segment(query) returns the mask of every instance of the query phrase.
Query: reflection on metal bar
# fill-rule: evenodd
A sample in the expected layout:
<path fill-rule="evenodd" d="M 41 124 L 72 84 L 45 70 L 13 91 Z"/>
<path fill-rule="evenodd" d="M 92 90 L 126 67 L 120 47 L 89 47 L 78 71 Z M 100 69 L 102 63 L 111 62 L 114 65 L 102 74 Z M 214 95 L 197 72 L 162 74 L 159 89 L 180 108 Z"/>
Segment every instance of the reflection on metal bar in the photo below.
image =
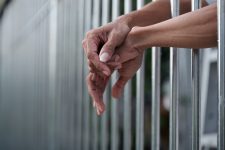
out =
<path fill-rule="evenodd" d="M 118 150 L 119 140 L 118 122 L 118 101 L 113 98 L 112 97 L 111 104 L 111 121 L 112 119 L 111 127 L 111 150 Z M 115 20 L 119 15 L 120 1 L 118 0 L 113 0 L 112 3 L 112 20 Z M 112 76 L 112 85 L 114 85 L 117 79 L 116 74 L 115 72 Z"/>
<path fill-rule="evenodd" d="M 159 47 L 153 47 L 152 50 L 152 119 L 151 124 L 152 122 L 151 137 L 151 148 L 155 150 L 159 150 L 160 148 L 160 71 L 161 51 Z"/>
<path fill-rule="evenodd" d="M 192 142 L 192 150 L 199 150 L 200 148 L 200 110 L 201 105 L 200 94 L 200 78 L 199 80 L 200 72 L 200 53 L 199 49 L 192 49 L 192 58 L 191 62 L 192 82 L 192 120 Z M 194 11 L 200 8 L 201 6 L 201 1 L 199 0 L 192 0 L 192 11 Z"/>
<path fill-rule="evenodd" d="M 131 148 L 131 123 L 132 125 L 131 118 L 131 108 L 132 92 L 132 80 L 129 80 L 124 89 L 124 119 L 123 128 L 124 132 L 123 141 L 123 150 L 130 150 Z M 124 3 L 124 12 L 125 14 L 129 13 L 132 9 L 132 5 L 131 0 L 125 0 Z"/>
<path fill-rule="evenodd" d="M 90 140 L 91 142 L 90 133 L 90 105 L 91 101 L 86 87 L 84 87 L 84 108 L 85 106 L 84 113 L 84 133 L 84 137 L 82 143 L 83 141 L 83 150 L 89 150 L 90 148 Z M 91 8 L 91 0 L 85 0 L 85 12 L 84 10 L 85 16 L 84 31 L 85 33 L 89 31 L 91 28 L 91 13 L 92 15 Z M 88 72 L 87 64 L 85 64 L 84 67 L 84 76 L 87 76 Z M 86 58 L 84 55 L 84 63 L 86 62 Z M 82 84 L 86 85 L 85 83 Z"/>
<path fill-rule="evenodd" d="M 218 62 L 218 95 L 219 100 L 218 107 L 218 139 L 218 150 L 224 150 L 225 148 L 225 57 L 225 26 L 225 1 L 223 0 L 218 0 L 217 3 L 217 8 L 218 14 L 217 12 L 218 20 Z"/>
<path fill-rule="evenodd" d="M 144 79 L 145 65 L 144 61 L 145 59 L 145 55 L 143 55 L 142 65 L 140 69 L 138 71 L 136 77 L 137 75 L 136 92 L 137 90 L 136 101 L 136 149 L 141 150 L 145 149 L 144 148 Z M 144 0 L 137 0 L 137 9 L 140 9 L 144 4 Z"/>
<path fill-rule="evenodd" d="M 178 91 L 178 84 L 179 78 L 178 73 L 178 49 L 176 48 L 171 48 L 170 51 L 170 90 L 170 134 L 169 141 L 170 145 L 169 146 L 170 150 L 178 150 Z M 172 17 L 178 16 L 179 14 L 179 0 L 171 0 L 171 7 Z"/>
<path fill-rule="evenodd" d="M 109 140 L 108 136 L 109 137 L 108 129 L 109 115 L 109 110 L 107 109 L 109 109 L 108 105 L 109 107 L 110 94 L 110 90 L 109 85 L 108 85 L 105 90 L 103 97 L 106 108 L 106 110 L 102 116 L 101 119 L 101 150 L 105 150 L 108 149 Z M 102 21 L 101 19 L 102 25 L 103 25 L 107 24 L 109 20 L 109 0 L 102 0 Z"/>
<path fill-rule="evenodd" d="M 51 130 L 49 132 L 49 140 L 50 142 L 49 147 L 51 150 L 55 149 L 55 133 L 54 135 L 55 127 L 55 120 L 52 118 L 55 118 L 54 110 L 56 109 L 55 106 L 55 99 L 56 81 L 56 63 L 57 45 L 57 16 L 58 4 L 56 0 L 51 0 L 51 12 L 49 18 L 49 80 L 50 78 L 49 85 L 49 89 L 50 89 L 49 93 L 50 97 L 49 98 L 52 109 L 51 108 L 50 115 L 51 119 L 50 120 L 50 125 L 49 125 Z"/>
<path fill-rule="evenodd" d="M 93 131 L 93 141 L 92 139 L 93 143 L 91 144 L 94 144 L 90 147 L 94 150 L 99 150 L 98 144 L 99 138 L 99 120 L 97 114 L 96 116 L 96 111 L 97 110 L 93 109 L 92 116 L 93 127 L 91 128 L 93 128 L 92 133 Z M 93 0 L 93 28 L 95 28 L 99 27 L 100 23 L 100 0 Z"/>

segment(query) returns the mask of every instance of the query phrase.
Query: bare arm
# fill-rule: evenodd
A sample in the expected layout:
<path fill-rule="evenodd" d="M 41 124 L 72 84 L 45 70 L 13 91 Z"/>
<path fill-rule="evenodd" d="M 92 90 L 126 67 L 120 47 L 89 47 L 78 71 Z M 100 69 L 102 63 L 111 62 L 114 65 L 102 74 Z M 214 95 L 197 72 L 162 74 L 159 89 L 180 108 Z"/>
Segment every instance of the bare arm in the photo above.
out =
<path fill-rule="evenodd" d="M 130 27 L 139 26 L 146 26 L 161 22 L 167 20 L 171 18 L 171 11 L 170 0 L 157 0 L 155 1 L 150 3 L 146 5 L 141 9 L 130 13 L 121 17 L 122 19 L 127 20 L 128 23 Z M 191 0 L 181 0 L 180 3 L 180 14 L 183 14 L 191 11 Z M 202 1 L 202 5 L 203 7 L 207 5 L 206 1 L 204 0 Z"/>
<path fill-rule="evenodd" d="M 194 12 L 187 13 L 183 15 L 177 17 L 151 26 L 143 27 L 138 27 L 134 32 L 130 32 L 134 35 L 131 36 L 137 41 L 134 43 L 134 47 L 141 49 L 154 46 L 166 47 L 170 47 L 193 48 L 198 48 L 215 47 L 217 44 L 217 19 L 216 8 L 217 10 L 216 4 L 212 4 L 212 5 L 205 7 Z"/>

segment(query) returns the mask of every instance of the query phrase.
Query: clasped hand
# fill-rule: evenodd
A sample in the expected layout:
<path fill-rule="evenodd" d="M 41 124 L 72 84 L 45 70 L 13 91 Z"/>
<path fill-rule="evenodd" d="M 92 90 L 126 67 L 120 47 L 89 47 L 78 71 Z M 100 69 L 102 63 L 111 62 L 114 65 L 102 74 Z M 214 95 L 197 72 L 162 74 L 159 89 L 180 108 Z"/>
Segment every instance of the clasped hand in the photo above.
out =
<path fill-rule="evenodd" d="M 111 94 L 114 98 L 118 99 L 121 95 L 125 86 L 129 79 L 131 79 L 140 67 L 142 62 L 143 50 L 139 48 L 135 47 L 135 43 L 136 39 L 135 32 L 138 27 L 136 27 L 131 30 L 117 23 L 109 23 L 111 24 L 93 30 L 88 33 L 83 41 L 83 47 L 88 60 L 89 69 L 89 73 L 86 79 L 88 90 L 93 102 L 93 105 L 96 109 L 97 114 L 100 115 L 105 111 L 105 106 L 103 100 L 103 94 L 112 74 L 116 70 L 118 70 L 118 79 L 112 88 Z"/>

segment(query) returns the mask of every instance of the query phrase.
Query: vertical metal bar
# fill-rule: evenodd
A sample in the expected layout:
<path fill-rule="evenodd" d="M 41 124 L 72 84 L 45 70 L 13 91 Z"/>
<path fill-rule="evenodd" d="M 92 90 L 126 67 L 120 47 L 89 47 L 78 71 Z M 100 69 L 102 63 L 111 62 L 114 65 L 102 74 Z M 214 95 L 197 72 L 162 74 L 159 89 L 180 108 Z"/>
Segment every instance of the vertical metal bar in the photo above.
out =
<path fill-rule="evenodd" d="M 176 48 L 171 48 L 170 51 L 170 89 L 171 87 L 170 96 L 170 131 L 169 146 L 170 150 L 178 150 L 178 110 L 178 84 L 179 78 L 178 73 L 178 49 Z M 179 15 L 179 0 L 171 0 L 171 7 L 172 17 L 175 17 Z"/>
<path fill-rule="evenodd" d="M 71 80 L 72 91 L 73 90 L 71 93 L 71 99 L 75 100 L 74 101 L 74 105 L 72 107 L 73 118 L 71 121 L 71 125 L 73 126 L 71 132 L 75 133 L 73 134 L 72 135 L 72 139 L 73 139 L 76 141 L 77 134 L 76 136 L 77 127 L 76 129 L 77 124 L 75 120 L 77 120 L 77 113 L 76 115 L 77 109 L 77 92 L 76 88 L 77 82 L 77 67 L 79 64 L 77 61 L 77 50 L 75 51 L 73 50 L 77 49 L 76 46 L 80 44 L 76 43 L 79 42 L 77 38 L 78 34 L 78 28 L 77 19 L 78 15 L 77 11 L 77 2 L 73 0 L 71 0 L 71 34 L 72 32 L 71 37 L 71 58 L 72 56 L 71 63 L 75 66 L 71 68 L 72 75 Z M 75 141 L 72 146 L 72 149 L 75 149 L 77 144 Z"/>
<path fill-rule="evenodd" d="M 56 79 L 56 62 L 57 44 L 57 13 L 58 1 L 54 0 L 51 0 L 51 12 L 49 18 L 50 22 L 49 20 L 49 80 L 50 78 L 49 88 L 50 102 L 51 100 L 52 109 L 50 113 L 50 117 L 49 134 L 50 135 L 49 144 L 50 150 L 52 150 L 56 149 L 55 146 L 55 139 L 54 141 L 55 136 L 54 131 L 55 133 L 55 116 L 54 111 L 56 106 L 55 105 Z"/>
<path fill-rule="evenodd" d="M 98 149 L 99 134 L 98 136 L 99 132 L 99 120 L 96 114 L 96 112 L 94 108 L 92 114 L 93 116 L 92 117 L 93 121 L 92 119 L 93 125 L 93 142 L 92 149 L 94 150 L 98 150 L 99 148 Z M 95 28 L 99 27 L 100 23 L 99 25 L 100 21 L 100 0 L 93 0 L 93 28 Z"/>
<path fill-rule="evenodd" d="M 161 53 L 161 49 L 158 47 L 153 47 L 152 50 L 152 119 L 151 140 L 151 148 L 155 150 L 159 150 L 160 148 L 160 69 Z"/>
<path fill-rule="evenodd" d="M 219 100 L 218 107 L 218 139 L 217 137 L 218 143 L 218 150 L 224 150 L 225 148 L 225 57 L 225 28 L 224 30 L 225 22 L 225 1 L 223 0 L 218 0 L 217 3 L 217 8 L 218 26 L 218 68 L 218 91 L 219 97 L 218 95 Z"/>
<path fill-rule="evenodd" d="M 144 148 L 144 85 L 145 63 L 145 56 L 143 56 L 142 65 L 140 69 L 138 70 L 137 75 L 136 92 L 137 90 L 136 101 L 136 149 L 139 150 L 143 150 Z M 137 9 L 140 9 L 144 4 L 144 0 L 137 0 Z"/>
<path fill-rule="evenodd" d="M 85 119 L 84 129 L 85 127 L 84 132 L 85 132 L 83 144 L 83 149 L 85 150 L 89 150 L 90 148 L 90 102 L 91 102 L 88 94 L 86 88 L 84 88 L 84 103 L 85 111 L 85 115 L 84 119 Z M 85 27 L 84 31 L 85 33 L 91 29 L 91 0 L 85 0 Z M 84 70 L 84 75 L 86 76 L 88 74 L 88 70 L 86 66 L 88 65 L 86 63 Z M 84 58 L 84 62 L 86 62 L 85 57 Z"/>
<path fill-rule="evenodd" d="M 108 129 L 109 115 L 108 110 L 110 95 L 109 83 L 105 90 L 105 92 L 103 96 L 104 102 L 106 107 L 106 111 L 103 115 L 101 121 L 101 149 L 104 150 L 108 149 L 109 140 L 108 137 L 109 136 Z M 109 0 L 102 0 L 102 18 L 101 22 L 103 26 L 104 25 L 108 23 L 109 19 Z"/>
<path fill-rule="evenodd" d="M 132 92 L 132 80 L 129 80 L 124 89 L 124 124 L 123 122 L 124 128 L 123 126 L 124 131 L 123 142 L 123 149 L 126 150 L 130 150 L 131 148 L 131 108 Z M 132 11 L 132 4 L 131 0 L 125 0 L 124 3 L 124 13 L 126 14 Z"/>
<path fill-rule="evenodd" d="M 75 149 L 78 149 L 79 135 L 79 120 L 78 111 L 78 107 L 80 107 L 79 105 L 78 92 L 77 87 L 78 89 L 78 73 L 76 73 L 75 76 L 75 89 L 77 89 L 73 92 L 75 92 L 75 97 L 76 103 L 75 107 L 76 113 L 76 121 L 77 119 L 75 126 L 75 135 L 76 133 L 75 140 Z M 79 6 L 77 3 L 76 5 L 74 5 L 76 12 L 75 14 L 74 12 L 75 18 L 75 23 L 76 21 L 75 28 L 76 28 L 75 31 L 76 35 L 75 33 L 75 40 L 74 38 L 75 43 L 74 47 L 76 50 L 75 58 L 76 62 L 75 65 L 75 69 L 78 70 L 79 62 L 78 57 L 79 59 L 79 52 L 78 48 L 79 42 L 78 44 L 79 38 L 79 26 L 78 22 L 79 22 L 78 18 Z M 60 13 L 59 14 L 60 16 Z"/>
<path fill-rule="evenodd" d="M 112 97 L 111 106 L 111 121 L 112 119 L 111 128 L 111 150 L 116 150 L 118 149 L 119 141 L 118 120 L 118 101 L 113 98 Z M 113 0 L 112 3 L 112 20 L 115 20 L 119 15 L 120 1 L 118 0 Z M 112 76 L 112 86 L 116 81 L 117 80 L 116 77 L 117 79 L 116 74 L 115 72 Z"/>
<path fill-rule="evenodd" d="M 136 101 L 136 149 L 141 150 L 145 149 L 144 148 L 144 59 L 145 59 L 143 55 L 143 58 L 142 67 L 138 70 L 137 75 L 136 92 L 137 90 Z"/>
<path fill-rule="evenodd" d="M 200 143 L 199 145 L 200 137 L 200 109 L 201 105 L 200 96 L 200 82 L 199 78 L 200 74 L 199 68 L 200 70 L 200 51 L 197 49 L 192 49 L 192 58 L 191 63 L 192 69 L 191 67 L 192 77 L 192 115 L 192 150 L 199 150 L 200 148 Z M 200 8 L 201 4 L 201 1 L 199 0 L 192 0 L 192 11 L 194 11 Z"/>
<path fill-rule="evenodd" d="M 77 74 L 78 72 L 77 90 L 78 92 L 77 101 L 79 101 L 78 112 L 78 132 L 77 134 L 78 138 L 78 142 L 77 149 L 82 149 L 82 128 L 83 130 L 82 123 L 82 114 L 83 98 L 83 94 L 82 87 L 80 87 L 83 83 L 83 55 L 82 48 L 80 42 L 79 42 L 78 49 L 77 47 L 78 53 L 78 63 L 80 64 L 77 69 L 78 70 Z M 79 5 L 78 10 L 79 10 L 78 21 L 79 25 L 78 26 L 78 41 L 81 41 L 82 41 L 83 37 L 83 29 L 84 23 L 83 25 L 84 11 L 84 2 L 83 0 L 79 0 L 78 7 Z"/>

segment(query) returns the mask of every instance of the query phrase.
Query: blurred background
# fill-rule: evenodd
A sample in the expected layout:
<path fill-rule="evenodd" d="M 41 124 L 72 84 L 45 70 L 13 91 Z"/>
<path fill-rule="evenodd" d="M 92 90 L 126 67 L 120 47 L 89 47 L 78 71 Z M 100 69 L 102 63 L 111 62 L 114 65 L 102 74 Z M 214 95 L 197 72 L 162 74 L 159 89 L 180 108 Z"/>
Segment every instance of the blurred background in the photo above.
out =
<path fill-rule="evenodd" d="M 144 89 L 144 108 L 137 111 L 136 106 L 139 102 L 136 93 L 136 76 L 129 84 L 131 90 L 128 101 L 124 101 L 124 97 L 117 101 L 113 100 L 110 95 L 110 88 L 112 83 L 108 85 L 105 95 L 105 102 L 107 106 L 107 110 L 103 116 L 97 117 L 96 113 L 92 106 L 91 101 L 88 95 L 85 80 L 88 71 L 85 57 L 81 46 L 81 42 L 86 32 L 91 29 L 102 25 L 115 19 L 112 13 L 116 10 L 119 15 L 125 14 L 125 0 L 119 0 L 115 7 L 113 0 L 95 0 L 0 0 L 0 121 L 0 150 L 100 150 L 110 149 L 114 150 L 131 149 L 135 149 L 137 122 L 137 113 L 142 111 L 144 120 L 144 127 L 143 131 L 144 137 L 144 149 L 150 149 L 151 145 L 151 109 L 152 95 L 151 90 L 152 78 L 151 74 L 152 70 L 151 49 L 146 50 Z M 217 82 L 216 49 L 205 49 L 201 51 L 201 99 L 202 105 L 201 122 L 202 126 L 201 135 L 201 141 L 202 149 L 216 149 L 217 113 Z M 181 77 L 179 81 L 179 146 L 180 150 L 191 150 L 191 123 L 192 118 L 191 97 L 191 51 L 187 49 L 180 49 L 179 58 L 179 74 Z M 169 150 L 169 134 L 169 48 L 162 48 L 161 57 L 161 80 L 160 127 L 161 134 L 160 143 L 161 150 Z M 137 9 L 137 0 L 130 0 L 131 11 Z M 145 0 L 145 4 L 149 2 Z"/>

